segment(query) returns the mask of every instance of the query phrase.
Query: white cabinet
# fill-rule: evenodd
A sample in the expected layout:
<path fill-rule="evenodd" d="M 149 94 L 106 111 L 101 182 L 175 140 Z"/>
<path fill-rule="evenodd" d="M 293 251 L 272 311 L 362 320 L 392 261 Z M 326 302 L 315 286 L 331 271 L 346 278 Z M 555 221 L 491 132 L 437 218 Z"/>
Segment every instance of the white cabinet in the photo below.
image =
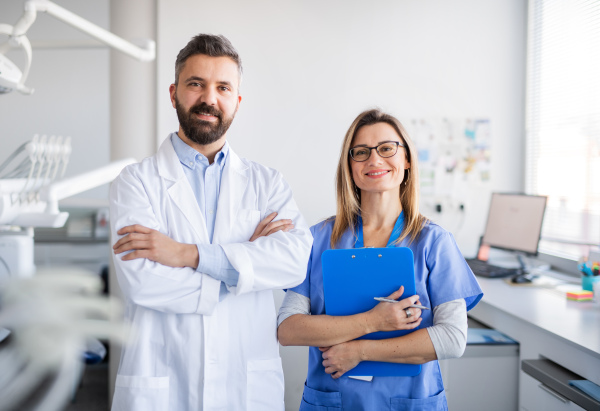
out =
<path fill-rule="evenodd" d="M 584 409 L 568 399 L 529 375 L 521 371 L 521 389 L 522 387 L 520 411 L 576 411 Z"/>
<path fill-rule="evenodd" d="M 518 406 L 519 349 L 517 342 L 506 344 L 489 343 L 475 344 L 471 343 L 471 334 L 486 327 L 470 318 L 469 319 L 469 334 L 466 350 L 461 358 L 440 361 L 440 365 L 449 409 L 468 411 L 472 410 L 501 411 L 516 411 Z M 486 330 L 491 332 L 495 330 Z"/>
<path fill-rule="evenodd" d="M 600 409 L 600 402 L 590 406 L 585 405 L 590 399 L 578 398 L 574 392 L 569 392 L 564 384 L 567 380 L 578 379 L 586 379 L 600 386 L 600 309 L 592 302 L 587 303 L 568 301 L 560 291 L 536 287 L 514 286 L 501 280 L 478 278 L 484 293 L 482 301 L 469 312 L 469 316 L 519 342 L 520 371 L 526 362 L 548 360 L 572 374 L 566 378 L 553 378 L 558 373 L 546 372 L 551 378 L 544 378 L 544 370 L 538 366 L 539 374 L 529 370 L 519 372 L 519 411 L 537 411 L 595 409 Z M 570 401 L 564 402 L 545 388 L 550 388 Z"/>

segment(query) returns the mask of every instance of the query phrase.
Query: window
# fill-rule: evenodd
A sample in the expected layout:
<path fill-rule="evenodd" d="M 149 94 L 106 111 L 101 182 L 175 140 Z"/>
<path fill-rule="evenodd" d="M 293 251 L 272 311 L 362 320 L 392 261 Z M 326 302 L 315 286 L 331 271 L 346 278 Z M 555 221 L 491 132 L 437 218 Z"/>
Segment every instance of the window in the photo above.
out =
<path fill-rule="evenodd" d="M 548 196 L 547 207 L 539 250 L 544 253 L 572 259 L 576 259 L 588 252 L 589 244 L 600 245 L 600 0 L 530 0 L 529 15 L 526 120 L 526 177 L 525 186 L 528 193 Z"/>

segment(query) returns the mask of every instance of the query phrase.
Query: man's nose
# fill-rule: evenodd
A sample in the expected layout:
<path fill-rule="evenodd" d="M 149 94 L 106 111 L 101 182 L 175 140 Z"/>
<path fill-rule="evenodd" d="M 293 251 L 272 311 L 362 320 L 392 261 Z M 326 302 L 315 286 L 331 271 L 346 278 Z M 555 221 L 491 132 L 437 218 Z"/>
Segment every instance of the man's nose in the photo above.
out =
<path fill-rule="evenodd" d="M 213 106 L 217 104 L 217 90 L 213 88 L 209 87 L 207 87 L 201 95 L 200 97 L 201 101 L 209 105 Z"/>

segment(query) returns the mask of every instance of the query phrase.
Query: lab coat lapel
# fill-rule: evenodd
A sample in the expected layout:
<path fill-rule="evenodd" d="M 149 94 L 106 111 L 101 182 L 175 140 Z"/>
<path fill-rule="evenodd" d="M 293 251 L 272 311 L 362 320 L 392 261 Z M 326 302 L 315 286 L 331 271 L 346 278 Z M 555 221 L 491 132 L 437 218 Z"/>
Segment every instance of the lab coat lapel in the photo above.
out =
<path fill-rule="evenodd" d="M 160 147 L 157 156 L 157 162 L 158 172 L 162 179 L 174 182 L 171 185 L 167 184 L 167 191 L 170 198 L 180 210 L 188 221 L 191 227 L 199 239 L 203 243 L 209 243 L 208 234 L 204 217 L 201 212 L 188 180 L 183 171 L 182 166 L 172 145 L 170 138 L 167 138 Z"/>
<path fill-rule="evenodd" d="M 242 197 L 248 183 L 248 178 L 246 174 L 247 167 L 233 151 L 230 146 L 225 166 L 223 172 L 219 194 L 213 239 L 213 243 L 217 244 L 227 241 L 233 227 L 235 219 L 241 206 Z"/>

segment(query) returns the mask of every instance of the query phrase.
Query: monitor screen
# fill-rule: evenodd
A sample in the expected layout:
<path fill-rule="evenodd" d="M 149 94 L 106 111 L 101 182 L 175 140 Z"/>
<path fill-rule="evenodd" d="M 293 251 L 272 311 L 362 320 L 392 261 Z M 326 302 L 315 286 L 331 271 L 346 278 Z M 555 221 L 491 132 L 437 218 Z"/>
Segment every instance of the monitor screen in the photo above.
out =
<path fill-rule="evenodd" d="M 493 193 L 491 200 L 486 228 L 481 242 L 495 248 L 521 252 L 531 255 L 536 255 L 539 242 L 547 197 L 521 194 L 513 194 Z"/>

